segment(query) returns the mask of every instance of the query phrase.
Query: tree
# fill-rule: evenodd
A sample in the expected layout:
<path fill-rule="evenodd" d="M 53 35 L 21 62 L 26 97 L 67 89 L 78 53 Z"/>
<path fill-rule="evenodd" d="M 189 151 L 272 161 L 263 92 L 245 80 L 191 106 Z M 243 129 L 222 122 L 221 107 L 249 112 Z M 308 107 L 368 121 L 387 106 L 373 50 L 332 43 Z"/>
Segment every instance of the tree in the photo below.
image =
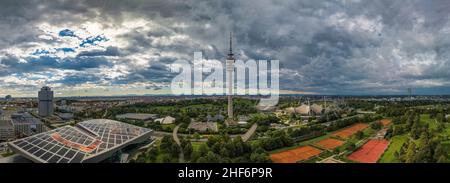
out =
<path fill-rule="evenodd" d="M 195 132 L 193 136 L 194 139 L 199 140 L 201 138 L 199 133 Z"/>
<path fill-rule="evenodd" d="M 358 139 L 360 139 L 364 138 L 364 132 L 363 131 L 359 131 L 355 133 L 355 137 Z"/>
<path fill-rule="evenodd" d="M 351 151 L 355 150 L 356 146 L 355 143 L 351 142 L 347 142 L 345 146 L 346 148 L 345 149 L 349 151 Z"/>
<path fill-rule="evenodd" d="M 449 161 L 447 157 L 443 155 L 441 155 L 437 161 L 437 163 L 449 163 Z"/>
<path fill-rule="evenodd" d="M 197 163 L 208 163 L 207 159 L 205 158 L 207 157 L 201 157 L 197 159 Z"/>
<path fill-rule="evenodd" d="M 414 163 L 415 161 L 415 159 L 416 147 L 414 142 L 413 142 L 409 143 L 409 144 L 408 148 L 406 152 L 405 162 L 408 163 Z"/>
<path fill-rule="evenodd" d="M 175 119 L 175 123 L 180 124 L 180 123 L 185 124 L 189 124 L 191 120 L 189 116 L 184 113 L 179 116 L 179 117 Z"/>
<path fill-rule="evenodd" d="M 172 143 L 171 146 L 169 153 L 170 153 L 173 158 L 174 156 L 174 158 L 179 156 L 180 151 L 181 152 L 180 148 L 176 143 Z"/>
<path fill-rule="evenodd" d="M 209 149 L 207 145 L 203 143 L 199 146 L 199 149 L 198 150 L 201 157 L 206 155 L 208 153 Z"/>
<path fill-rule="evenodd" d="M 171 137 L 165 136 L 161 139 L 160 148 L 160 150 L 164 152 L 169 152 L 171 151 L 172 141 Z"/>
<path fill-rule="evenodd" d="M 214 146 L 215 144 L 219 142 L 221 137 L 219 136 L 209 136 L 207 141 L 206 144 L 210 147 Z"/>
<path fill-rule="evenodd" d="M 411 132 L 411 136 L 413 139 L 417 139 L 419 138 L 421 134 L 420 123 L 418 122 L 414 122 L 411 128 L 410 134 Z"/>
<path fill-rule="evenodd" d="M 206 157 L 205 157 L 207 162 L 210 163 L 219 163 L 221 158 L 216 154 L 210 151 L 210 152 L 207 153 Z"/>
<path fill-rule="evenodd" d="M 434 155 L 433 158 L 438 161 L 441 159 L 446 158 L 447 153 L 443 147 L 441 143 L 439 143 L 436 147 L 434 151 Z"/>
<path fill-rule="evenodd" d="M 382 127 L 382 125 L 380 121 L 374 121 L 376 122 L 372 122 L 370 125 L 371 128 L 375 130 L 380 130 Z"/>
<path fill-rule="evenodd" d="M 161 163 L 171 163 L 172 161 L 172 159 L 169 154 L 162 154 L 161 156 L 160 154 L 160 159 Z"/>
<path fill-rule="evenodd" d="M 191 143 L 187 143 L 183 148 L 183 153 L 186 158 L 190 158 L 192 154 L 193 150 L 192 145 Z"/>
<path fill-rule="evenodd" d="M 151 160 L 149 161 L 153 162 L 155 161 L 157 156 L 158 156 L 158 150 L 156 148 L 152 148 L 147 152 L 147 156 L 146 156 L 148 160 Z"/>
<path fill-rule="evenodd" d="M 440 123 L 444 123 L 445 121 L 445 117 L 442 113 L 438 113 L 436 116 L 436 121 Z"/>
<path fill-rule="evenodd" d="M 269 163 L 272 161 L 267 157 L 269 156 L 265 153 L 252 153 L 250 156 L 250 161 L 256 163 Z"/>

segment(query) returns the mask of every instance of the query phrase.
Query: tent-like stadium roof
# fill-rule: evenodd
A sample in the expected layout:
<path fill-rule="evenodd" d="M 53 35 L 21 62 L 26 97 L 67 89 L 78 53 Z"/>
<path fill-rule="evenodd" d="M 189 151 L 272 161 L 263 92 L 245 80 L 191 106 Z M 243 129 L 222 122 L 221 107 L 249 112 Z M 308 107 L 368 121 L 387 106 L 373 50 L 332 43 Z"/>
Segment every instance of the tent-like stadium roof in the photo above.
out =
<path fill-rule="evenodd" d="M 35 162 L 48 163 L 69 163 L 96 162 L 107 158 L 109 154 L 113 153 L 128 145 L 147 139 L 150 135 L 151 130 L 112 120 L 104 119 L 95 119 L 79 123 L 74 127 L 70 126 L 66 126 L 7 143 L 12 150 Z"/>
<path fill-rule="evenodd" d="M 306 115 L 308 115 L 310 111 L 310 106 L 308 105 L 302 104 L 302 105 L 296 108 L 295 107 L 295 112 L 299 114 Z"/>

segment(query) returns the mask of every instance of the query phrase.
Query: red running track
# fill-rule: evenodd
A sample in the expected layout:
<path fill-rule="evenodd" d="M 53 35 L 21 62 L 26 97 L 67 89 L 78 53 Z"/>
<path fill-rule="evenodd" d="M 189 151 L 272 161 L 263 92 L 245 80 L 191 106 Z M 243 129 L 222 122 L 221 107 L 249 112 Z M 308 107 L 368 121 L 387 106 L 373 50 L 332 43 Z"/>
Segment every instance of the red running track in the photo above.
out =
<path fill-rule="evenodd" d="M 347 158 L 351 160 L 363 163 L 376 163 L 380 157 L 386 149 L 388 147 L 389 141 L 383 139 L 381 140 L 370 140 L 356 151 L 349 155 Z"/>

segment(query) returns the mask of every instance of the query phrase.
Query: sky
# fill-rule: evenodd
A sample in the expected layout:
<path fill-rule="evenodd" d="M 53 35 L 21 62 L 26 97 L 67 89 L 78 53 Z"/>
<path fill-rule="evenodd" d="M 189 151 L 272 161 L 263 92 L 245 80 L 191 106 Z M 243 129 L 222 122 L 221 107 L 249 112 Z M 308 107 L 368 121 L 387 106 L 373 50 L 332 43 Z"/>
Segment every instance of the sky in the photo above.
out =
<path fill-rule="evenodd" d="M 193 60 L 194 52 L 201 51 L 205 58 L 225 62 L 228 46 L 228 37 L 230 30 L 233 34 L 235 58 L 242 60 L 280 60 L 280 85 L 281 93 L 295 93 L 341 95 L 378 95 L 407 94 L 407 88 L 412 88 L 413 94 L 430 95 L 450 94 L 450 2 L 446 0 L 425 1 L 421 0 L 340 0 L 326 1 L 284 0 L 226 0 L 210 1 L 188 0 L 183 1 L 167 0 L 88 0 L 84 1 L 52 0 L 1 0 L 0 8 L 0 97 L 8 94 L 18 97 L 35 96 L 41 86 L 50 86 L 57 96 L 100 96 L 123 95 L 170 94 L 169 84 L 176 75 L 170 67 L 173 62 L 180 59 Z"/>

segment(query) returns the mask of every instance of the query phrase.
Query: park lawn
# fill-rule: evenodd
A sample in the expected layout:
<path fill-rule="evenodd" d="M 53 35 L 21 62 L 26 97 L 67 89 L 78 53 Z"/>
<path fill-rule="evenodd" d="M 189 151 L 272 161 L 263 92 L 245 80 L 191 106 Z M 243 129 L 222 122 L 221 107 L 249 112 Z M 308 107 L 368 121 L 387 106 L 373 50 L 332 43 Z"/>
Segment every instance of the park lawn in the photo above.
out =
<path fill-rule="evenodd" d="M 171 110 L 173 107 L 174 106 L 155 106 L 152 108 L 157 109 L 163 111 Z"/>
<path fill-rule="evenodd" d="M 447 154 L 450 155 L 450 140 L 446 140 L 448 141 L 444 141 L 440 143 L 442 144 L 445 151 L 449 153 Z"/>
<path fill-rule="evenodd" d="M 445 124 L 445 129 L 443 133 L 448 136 L 450 136 L 450 123 L 446 123 L 448 124 Z"/>
<path fill-rule="evenodd" d="M 401 135 L 395 136 L 390 139 L 390 143 L 388 148 L 384 153 L 380 159 L 379 162 L 382 163 L 399 163 L 399 161 L 395 158 L 394 153 L 397 152 L 408 139 L 408 135 L 406 133 L 405 135 Z"/>
<path fill-rule="evenodd" d="M 206 142 L 191 142 L 192 147 L 194 152 L 197 152 L 200 146 Z"/>
<path fill-rule="evenodd" d="M 441 142 L 447 152 L 449 152 L 448 154 L 450 155 L 450 140 L 446 140 L 446 141 Z M 443 132 L 444 135 L 449 136 L 450 136 L 450 123 L 446 123 L 448 124 L 445 124 L 445 130 Z"/>
<path fill-rule="evenodd" d="M 436 129 L 437 127 L 437 123 L 435 119 L 430 118 L 429 114 L 421 114 L 420 116 L 420 120 L 422 124 L 428 124 L 431 131 L 431 129 Z"/>
<path fill-rule="evenodd" d="M 2 154 L 1 155 L 0 157 L 6 157 L 14 155 L 15 153 L 11 151 L 12 152 L 6 152 Z"/>
<path fill-rule="evenodd" d="M 173 131 L 174 127 L 175 129 L 176 124 L 163 124 L 160 126 L 164 129 L 167 129 L 164 131 Z"/>

